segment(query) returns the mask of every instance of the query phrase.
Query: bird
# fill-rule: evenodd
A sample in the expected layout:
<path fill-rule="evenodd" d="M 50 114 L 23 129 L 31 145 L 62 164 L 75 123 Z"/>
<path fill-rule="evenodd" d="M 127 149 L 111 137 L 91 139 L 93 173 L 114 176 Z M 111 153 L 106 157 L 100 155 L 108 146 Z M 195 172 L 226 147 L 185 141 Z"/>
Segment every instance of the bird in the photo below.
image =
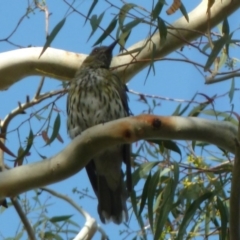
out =
<path fill-rule="evenodd" d="M 70 81 L 67 99 L 67 128 L 70 138 L 73 139 L 87 129 L 98 124 L 103 124 L 113 120 L 126 117 L 131 114 L 128 104 L 127 87 L 121 80 L 121 79 L 110 70 L 110 66 L 112 59 L 112 52 L 119 40 L 115 40 L 111 45 L 107 46 L 95 47 L 76 72 L 75 77 Z M 90 182 L 98 200 L 98 213 L 102 223 L 114 222 L 116 225 L 128 220 L 128 214 L 126 202 L 132 190 L 131 167 L 130 161 L 131 149 L 131 144 L 123 144 L 108 148 L 92 159 L 85 167 Z M 122 168 L 123 162 L 126 166 L 126 184 L 124 181 L 124 174 Z"/>

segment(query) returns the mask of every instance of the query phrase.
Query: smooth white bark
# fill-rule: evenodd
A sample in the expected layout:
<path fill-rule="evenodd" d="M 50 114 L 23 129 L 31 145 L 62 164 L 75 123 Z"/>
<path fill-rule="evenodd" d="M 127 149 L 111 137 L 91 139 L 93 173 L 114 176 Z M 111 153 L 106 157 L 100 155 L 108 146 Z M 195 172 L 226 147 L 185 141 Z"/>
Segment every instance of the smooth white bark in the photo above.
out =
<path fill-rule="evenodd" d="M 92 158 L 108 147 L 116 145 L 120 143 L 131 143 L 141 139 L 171 139 L 198 140 L 211 143 L 231 152 L 235 151 L 235 140 L 237 136 L 237 127 L 228 122 L 214 121 L 191 117 L 187 118 L 179 117 L 163 117 L 151 115 L 141 115 L 134 117 L 130 117 L 95 126 L 86 130 L 72 141 L 68 146 L 57 155 L 43 161 L 14 168 L 0 173 L 0 198 L 8 196 L 15 196 L 31 189 L 44 186 L 67 178 L 80 171 L 88 162 Z M 221 134 L 218 132 L 221 128 Z"/>
<path fill-rule="evenodd" d="M 62 80 L 70 80 L 74 75 L 76 70 L 85 58 L 87 55 L 72 53 L 57 49 L 50 48 L 39 58 L 42 47 L 34 47 L 32 48 L 21 49 L 2 53 L 0 55 L 0 90 L 5 89 L 26 76 L 35 75 L 42 75 L 51 77 Z M 189 24 L 183 17 L 172 24 L 172 29 L 169 29 L 167 39 L 164 45 L 159 46 L 160 40 L 159 32 L 152 37 L 152 41 L 157 45 L 155 56 L 158 58 L 163 57 L 191 41 L 197 38 L 208 31 L 208 26 L 212 27 L 223 21 L 225 17 L 238 9 L 240 5 L 240 1 L 236 0 L 216 0 L 211 9 L 211 18 L 208 25 L 207 5 L 209 0 L 203 0 L 189 15 Z M 149 61 L 146 61 L 151 58 L 152 44 L 149 43 L 142 52 L 138 55 L 136 59 L 139 63 L 115 69 L 123 81 L 128 81 L 135 75 L 145 67 L 149 65 Z M 115 57 L 112 62 L 112 67 L 114 67 L 136 61 L 129 55 Z M 147 39 L 144 39 L 130 47 L 128 51 L 143 46 Z"/>

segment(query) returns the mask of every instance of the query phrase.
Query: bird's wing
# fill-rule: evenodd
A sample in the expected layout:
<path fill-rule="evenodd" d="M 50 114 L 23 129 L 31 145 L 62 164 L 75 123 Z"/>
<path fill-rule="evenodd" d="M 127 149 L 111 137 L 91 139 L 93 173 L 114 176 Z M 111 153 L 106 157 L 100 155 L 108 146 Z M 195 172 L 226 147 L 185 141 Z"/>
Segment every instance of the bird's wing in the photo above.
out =
<path fill-rule="evenodd" d="M 126 179 L 128 192 L 130 193 L 132 189 L 132 184 L 131 165 L 131 145 L 127 144 L 124 144 L 122 148 L 123 158 L 123 160 L 126 165 Z M 128 116 L 132 115 L 128 105 L 128 98 L 127 94 L 128 90 L 127 86 L 121 82 L 121 80 L 118 76 L 114 74 L 118 83 L 118 85 L 117 90 L 120 97 L 121 101 L 126 113 L 126 116 Z"/>

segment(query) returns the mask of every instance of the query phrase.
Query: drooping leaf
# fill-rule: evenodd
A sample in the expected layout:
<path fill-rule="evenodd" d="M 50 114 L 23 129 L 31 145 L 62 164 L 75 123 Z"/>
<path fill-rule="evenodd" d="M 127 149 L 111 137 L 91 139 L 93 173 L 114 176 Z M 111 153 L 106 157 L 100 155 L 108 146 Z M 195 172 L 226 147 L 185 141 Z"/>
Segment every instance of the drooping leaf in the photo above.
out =
<path fill-rule="evenodd" d="M 62 28 L 64 26 L 66 19 L 67 18 L 63 18 L 54 28 L 48 37 L 42 50 L 39 57 L 40 58 L 41 56 L 46 50 L 50 45 L 51 43 Z"/>
<path fill-rule="evenodd" d="M 90 35 L 91 36 L 89 36 L 87 41 L 89 41 L 89 40 L 93 35 L 97 29 L 101 22 L 103 18 L 105 12 L 103 12 L 103 13 L 99 15 L 99 17 L 96 16 L 98 15 L 93 15 L 90 20 L 91 28 L 92 26 L 92 31 Z"/>
<path fill-rule="evenodd" d="M 174 173 L 173 171 L 174 176 L 173 178 L 169 178 L 167 182 L 167 184 L 163 191 L 162 204 L 161 202 L 160 210 L 158 214 L 158 216 L 155 222 L 155 229 L 154 240 L 158 240 L 160 237 L 162 233 L 162 230 L 165 224 L 168 217 L 169 213 L 173 207 L 174 201 L 174 197 L 176 189 L 178 184 L 179 176 L 179 168 L 177 163 L 175 163 L 173 164 L 174 168 Z"/>
<path fill-rule="evenodd" d="M 53 223 L 58 222 L 65 221 L 71 218 L 73 215 L 63 215 L 61 216 L 56 216 L 49 219 L 49 221 Z"/>
<path fill-rule="evenodd" d="M 220 214 L 221 222 L 221 228 L 220 235 L 221 233 L 220 238 L 222 240 L 227 239 L 227 234 L 228 230 L 227 225 L 228 227 L 228 210 L 226 205 L 218 196 L 217 199 L 217 206 Z"/>
<path fill-rule="evenodd" d="M 62 143 L 64 143 L 64 142 L 60 134 L 58 134 L 57 137 L 58 141 Z"/>
<path fill-rule="evenodd" d="M 191 101 L 192 101 L 196 98 L 197 94 L 195 93 L 190 102 L 179 112 L 179 116 L 182 116 L 187 110 L 190 106 L 191 105 Z"/>
<path fill-rule="evenodd" d="M 87 20 L 88 20 L 90 15 L 98 2 L 98 0 L 93 0 L 93 2 L 90 7 L 86 18 L 85 21 L 84 26 L 86 24 Z"/>
<path fill-rule="evenodd" d="M 179 116 L 179 112 L 181 108 L 181 104 L 179 104 L 172 114 L 172 116 Z"/>
<path fill-rule="evenodd" d="M 158 18 L 158 26 L 160 37 L 160 46 L 164 44 L 166 40 L 167 34 L 167 28 L 164 21 L 159 17 Z"/>
<path fill-rule="evenodd" d="M 140 23 L 141 23 L 143 19 L 141 18 L 136 18 L 138 19 L 134 19 L 134 20 L 130 22 L 125 25 L 124 26 L 123 31 L 122 29 L 123 32 L 132 30 L 132 29 Z"/>
<path fill-rule="evenodd" d="M 181 156 L 182 156 L 181 151 L 177 144 L 173 141 L 167 140 L 163 140 L 162 142 L 165 148 L 169 150 L 171 150 L 177 153 Z"/>
<path fill-rule="evenodd" d="M 148 192 L 148 217 L 149 221 L 152 231 L 154 230 L 153 221 L 153 206 L 155 195 L 156 189 L 159 182 L 160 176 L 160 169 L 158 169 L 153 175 L 150 180 Z"/>
<path fill-rule="evenodd" d="M 18 157 L 14 162 L 14 167 L 21 166 L 23 163 L 24 158 L 23 155 L 24 150 L 21 145 L 18 150 Z"/>
<path fill-rule="evenodd" d="M 45 142 L 48 143 L 49 142 L 49 138 L 46 130 L 43 130 L 41 134 L 42 137 Z"/>
<path fill-rule="evenodd" d="M 58 234 L 54 233 L 50 231 L 46 231 L 45 233 L 44 231 L 44 239 L 47 240 L 54 240 L 52 239 L 57 240 L 63 240 L 63 238 Z"/>
<path fill-rule="evenodd" d="M 179 9 L 180 9 L 180 10 L 185 18 L 188 23 L 189 21 L 188 12 L 187 11 L 183 3 L 182 3 Z"/>
<path fill-rule="evenodd" d="M 117 22 L 117 17 L 114 17 L 106 29 L 98 39 L 93 45 L 93 46 L 97 45 L 103 41 L 106 37 L 110 35 L 113 30 L 115 29 Z"/>
<path fill-rule="evenodd" d="M 159 145 L 159 147 L 163 146 L 165 148 L 173 151 L 177 153 L 181 156 L 182 156 L 181 153 L 181 151 L 177 144 L 173 141 L 169 140 L 165 140 L 153 139 L 149 139 L 151 140 L 147 140 L 149 141 Z"/>
<path fill-rule="evenodd" d="M 192 109 L 190 113 L 189 112 L 188 116 L 196 117 L 211 103 L 209 102 L 205 102 L 207 103 L 202 103 Z"/>
<path fill-rule="evenodd" d="M 231 103 L 233 99 L 235 91 L 235 79 L 233 78 L 231 82 L 231 86 L 230 90 L 228 94 L 230 102 Z"/>
<path fill-rule="evenodd" d="M 160 14 L 163 7 L 164 3 L 163 1 L 158 1 L 155 6 L 153 10 L 152 11 L 151 16 L 152 14 L 152 20 L 155 20 Z"/>
<path fill-rule="evenodd" d="M 225 44 L 229 43 L 229 42 L 231 39 L 233 33 L 229 35 L 226 35 L 222 37 L 214 43 L 214 46 L 205 65 L 204 70 L 207 71 L 215 60 L 219 53 L 222 49 Z"/>
<path fill-rule="evenodd" d="M 49 145 L 54 141 L 57 136 L 58 136 L 61 123 L 60 116 L 58 113 L 57 116 L 55 119 L 53 127 L 53 131 L 51 136 L 49 140 L 45 146 L 48 145 Z"/>
<path fill-rule="evenodd" d="M 142 236 L 144 240 L 148 239 L 146 238 L 146 234 L 143 220 L 141 216 L 142 215 L 138 215 L 137 204 L 137 200 L 136 193 L 133 189 L 133 191 L 131 191 L 131 200 L 133 211 L 137 219 L 138 223 L 139 224 L 141 228 L 143 233 Z"/>
<path fill-rule="evenodd" d="M 122 29 L 124 25 L 124 21 L 128 12 L 133 8 L 138 6 L 136 4 L 128 3 L 130 4 L 126 4 L 120 9 L 119 16 L 119 23 L 120 29 Z"/>
<path fill-rule="evenodd" d="M 148 77 L 151 70 L 152 69 L 155 76 L 154 58 L 155 58 L 156 49 L 156 45 L 153 41 L 152 43 L 152 50 L 151 57 L 151 61 L 149 65 L 148 71 L 146 76 L 145 81 L 146 83 L 146 80 Z"/>
<path fill-rule="evenodd" d="M 135 171 L 132 175 L 133 186 L 135 186 L 138 182 L 139 180 L 143 178 L 147 178 L 149 171 L 153 168 L 158 164 L 159 164 L 158 160 L 157 162 L 147 162 L 140 165 L 140 167 L 136 170 Z"/>
<path fill-rule="evenodd" d="M 202 195 L 191 203 L 189 207 L 187 209 L 184 216 L 179 228 L 178 232 L 178 236 L 177 236 L 176 240 L 182 240 L 187 228 L 189 224 L 192 219 L 192 218 L 196 212 L 197 209 L 199 208 L 203 201 L 208 200 L 206 199 L 211 199 L 214 195 L 214 193 L 212 192 L 206 192 L 206 193 Z"/>
<path fill-rule="evenodd" d="M 222 34 L 225 35 L 229 35 L 230 31 L 229 22 L 228 24 L 228 20 L 226 17 L 223 22 L 222 29 Z"/>
<path fill-rule="evenodd" d="M 120 51 L 123 51 L 125 45 L 127 40 L 129 37 L 131 33 L 131 31 L 125 31 L 127 32 L 122 32 L 120 36 L 118 37 L 119 41 L 118 42 L 120 46 Z"/>
<path fill-rule="evenodd" d="M 2 151 L 8 154 L 13 157 L 16 157 L 15 154 L 12 153 L 5 145 L 1 140 L 0 143 L 0 149 L 2 149 Z"/>
<path fill-rule="evenodd" d="M 26 148 L 22 151 L 21 150 L 21 154 L 19 155 L 15 161 L 19 161 L 22 157 L 23 159 L 28 153 L 29 155 L 29 151 L 31 148 L 33 143 L 34 137 L 32 130 L 30 129 L 29 135 L 27 139 L 27 144 Z"/>
<path fill-rule="evenodd" d="M 151 180 L 152 174 L 151 176 L 151 172 L 150 172 L 144 185 L 142 193 L 140 206 L 138 215 L 141 215 L 142 211 L 144 208 L 146 201 L 148 197 L 148 193 L 149 185 Z"/>

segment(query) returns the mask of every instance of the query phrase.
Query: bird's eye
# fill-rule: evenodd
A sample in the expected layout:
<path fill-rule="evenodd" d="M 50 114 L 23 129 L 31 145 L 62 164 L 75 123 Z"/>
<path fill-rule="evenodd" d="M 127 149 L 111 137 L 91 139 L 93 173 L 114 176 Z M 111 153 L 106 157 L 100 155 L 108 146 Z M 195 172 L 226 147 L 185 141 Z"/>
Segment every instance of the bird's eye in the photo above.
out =
<path fill-rule="evenodd" d="M 99 50 L 100 49 L 95 49 L 94 48 L 93 53 L 97 53 Z"/>

